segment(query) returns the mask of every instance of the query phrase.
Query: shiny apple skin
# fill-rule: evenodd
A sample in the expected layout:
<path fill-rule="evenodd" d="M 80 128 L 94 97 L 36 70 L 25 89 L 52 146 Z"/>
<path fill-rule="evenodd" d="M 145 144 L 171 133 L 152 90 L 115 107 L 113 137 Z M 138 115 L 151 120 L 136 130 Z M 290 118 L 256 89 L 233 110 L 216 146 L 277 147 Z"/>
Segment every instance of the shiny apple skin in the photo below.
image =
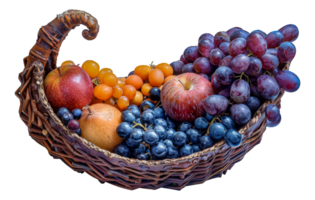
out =
<path fill-rule="evenodd" d="M 206 97 L 214 94 L 210 81 L 197 74 L 191 73 L 185 73 L 174 78 L 167 82 L 163 87 L 161 93 L 161 100 L 163 107 L 165 111 L 170 117 L 176 121 L 180 122 L 187 121 L 192 121 L 201 116 L 205 113 L 203 106 L 203 101 Z"/>
<path fill-rule="evenodd" d="M 45 93 L 49 102 L 54 109 L 58 109 L 62 107 L 66 107 L 71 111 L 76 108 L 81 109 L 86 105 L 90 104 L 93 97 L 93 84 L 90 78 L 86 72 L 80 67 L 75 65 L 66 65 L 53 70 L 47 75 L 44 81 Z"/>

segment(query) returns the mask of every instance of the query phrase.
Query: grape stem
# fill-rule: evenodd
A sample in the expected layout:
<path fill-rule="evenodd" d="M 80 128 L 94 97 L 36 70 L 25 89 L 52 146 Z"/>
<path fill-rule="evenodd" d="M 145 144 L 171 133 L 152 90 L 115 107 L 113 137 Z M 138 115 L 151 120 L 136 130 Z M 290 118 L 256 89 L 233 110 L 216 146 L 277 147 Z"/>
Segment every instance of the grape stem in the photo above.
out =
<path fill-rule="evenodd" d="M 134 128 L 138 126 L 142 127 L 146 132 L 147 130 L 148 129 L 141 124 L 137 123 L 134 121 L 133 122 L 135 125 L 132 127 Z"/>
<path fill-rule="evenodd" d="M 274 77 L 267 69 L 264 74 L 267 74 L 273 77 Z"/>

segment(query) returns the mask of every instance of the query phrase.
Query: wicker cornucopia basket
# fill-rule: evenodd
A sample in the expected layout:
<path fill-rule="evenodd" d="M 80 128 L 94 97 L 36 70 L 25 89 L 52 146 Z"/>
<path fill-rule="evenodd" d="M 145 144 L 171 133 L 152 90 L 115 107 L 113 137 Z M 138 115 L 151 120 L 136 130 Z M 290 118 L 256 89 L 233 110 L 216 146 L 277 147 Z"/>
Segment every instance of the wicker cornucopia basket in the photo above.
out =
<path fill-rule="evenodd" d="M 242 143 L 239 147 L 235 148 L 229 147 L 222 141 L 210 148 L 178 159 L 168 159 L 157 161 L 144 161 L 123 157 L 100 148 L 82 138 L 76 134 L 71 132 L 63 125 L 54 112 L 47 100 L 44 90 L 43 84 L 44 76 L 53 69 L 56 68 L 56 61 L 60 46 L 70 30 L 81 24 L 86 25 L 89 30 L 83 30 L 83 37 L 89 40 L 93 39 L 98 35 L 99 27 L 97 20 L 92 16 L 84 11 L 74 10 L 70 10 L 59 15 L 51 22 L 40 28 L 37 41 L 30 51 L 29 56 L 24 59 L 25 68 L 19 75 L 21 86 L 16 90 L 15 94 L 20 100 L 20 104 L 19 113 L 22 120 L 27 126 L 29 131 L 29 135 L 38 143 L 46 148 L 51 156 L 62 160 L 63 162 L 74 170 L 81 173 L 85 172 L 99 180 L 102 183 L 107 182 L 117 186 L 131 190 L 141 188 L 157 189 L 162 187 L 176 189 L 181 189 L 188 185 L 199 184 L 213 178 L 219 177 L 233 167 L 233 165 L 239 161 L 255 146 L 260 143 L 263 134 L 266 128 L 266 118 L 264 113 L 265 109 L 268 104 L 274 104 L 280 107 L 280 100 L 284 92 L 282 89 L 279 96 L 274 101 L 266 101 L 255 114 L 248 124 L 241 128 L 239 132 L 244 135 Z M 282 69 L 288 69 L 290 64 L 286 64 Z"/>

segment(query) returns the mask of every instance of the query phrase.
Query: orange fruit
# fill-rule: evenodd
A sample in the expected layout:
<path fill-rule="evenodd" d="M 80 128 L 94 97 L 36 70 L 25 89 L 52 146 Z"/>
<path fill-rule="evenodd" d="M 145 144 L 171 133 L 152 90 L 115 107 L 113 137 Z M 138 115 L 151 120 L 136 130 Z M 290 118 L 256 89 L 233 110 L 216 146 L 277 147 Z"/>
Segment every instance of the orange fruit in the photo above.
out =
<path fill-rule="evenodd" d="M 144 86 L 141 87 L 141 91 L 143 95 L 148 96 L 148 94 L 150 90 L 153 86 L 150 85 L 150 83 L 146 83 L 142 85 Z"/>
<path fill-rule="evenodd" d="M 120 111 L 116 108 L 107 104 L 95 104 L 90 106 L 89 105 L 89 109 L 83 109 L 82 116 L 79 121 L 81 130 L 81 137 L 85 138 L 88 141 L 103 149 L 113 152 L 115 147 L 123 141 L 123 138 L 119 137 L 116 131 L 117 127 L 121 122 L 122 115 Z"/>
<path fill-rule="evenodd" d="M 149 74 L 149 81 L 152 86 L 156 87 L 160 86 L 163 82 L 164 80 L 164 76 L 163 72 L 159 69 L 156 69 L 152 70 Z"/>
<path fill-rule="evenodd" d="M 113 97 L 117 99 L 122 96 L 123 92 L 122 88 L 117 85 L 113 87 Z"/>
<path fill-rule="evenodd" d="M 82 67 L 90 77 L 92 79 L 96 78 L 97 77 L 98 77 L 99 70 L 100 68 L 98 63 L 92 60 L 89 60 L 85 61 L 82 65 Z"/>
<path fill-rule="evenodd" d="M 75 65 L 75 63 L 73 61 L 69 60 L 65 61 L 61 64 L 61 66 L 68 65 Z"/>
<path fill-rule="evenodd" d="M 135 75 L 137 75 L 144 81 L 148 79 L 149 74 L 152 70 L 152 68 L 150 66 L 146 65 L 139 65 L 141 66 L 137 66 L 134 71 Z"/>
<path fill-rule="evenodd" d="M 166 77 L 164 80 L 163 84 L 165 84 L 167 81 L 172 79 L 176 77 L 175 75 L 171 75 L 171 76 Z"/>
<path fill-rule="evenodd" d="M 104 68 L 100 70 L 98 76 L 99 80 L 102 80 L 105 74 L 108 73 L 113 73 L 111 69 L 107 68 Z"/>
<path fill-rule="evenodd" d="M 110 73 L 106 73 L 101 80 L 102 85 L 103 84 L 107 84 L 105 85 L 112 87 L 116 85 L 118 81 L 118 79 L 115 74 Z"/>
<path fill-rule="evenodd" d="M 136 93 L 136 90 L 134 86 L 130 85 L 126 85 L 122 87 L 123 91 L 123 96 L 127 97 L 130 101 L 131 100 L 135 97 Z"/>
<path fill-rule="evenodd" d="M 111 97 L 103 103 L 108 104 L 114 106 L 115 105 L 115 101 L 113 97 Z"/>
<path fill-rule="evenodd" d="M 132 75 L 128 76 L 125 82 L 126 85 L 132 85 L 137 89 L 135 90 L 139 90 L 143 84 L 143 81 L 140 76 L 136 75 Z"/>
<path fill-rule="evenodd" d="M 118 78 L 118 80 L 117 85 L 122 88 L 122 87 L 126 85 L 125 80 L 127 79 L 125 78 Z"/>
<path fill-rule="evenodd" d="M 155 69 L 159 69 L 163 72 L 164 76 L 165 77 L 169 77 L 167 76 L 173 75 L 173 69 L 169 64 L 165 63 L 162 63 L 158 64 L 155 68 Z"/>
<path fill-rule="evenodd" d="M 104 84 L 99 84 L 101 85 L 97 85 L 94 89 L 94 96 L 99 99 L 105 101 L 111 97 L 112 97 L 113 91 L 114 90 L 110 87 Z"/>
<path fill-rule="evenodd" d="M 122 97 L 118 98 L 117 102 L 117 106 L 122 110 L 125 110 L 129 105 L 129 99 L 125 96 L 120 96 Z"/>
<path fill-rule="evenodd" d="M 130 104 L 133 104 L 139 106 L 143 100 L 143 95 L 140 91 L 136 91 L 136 93 L 135 97 L 131 100 L 130 99 Z"/>

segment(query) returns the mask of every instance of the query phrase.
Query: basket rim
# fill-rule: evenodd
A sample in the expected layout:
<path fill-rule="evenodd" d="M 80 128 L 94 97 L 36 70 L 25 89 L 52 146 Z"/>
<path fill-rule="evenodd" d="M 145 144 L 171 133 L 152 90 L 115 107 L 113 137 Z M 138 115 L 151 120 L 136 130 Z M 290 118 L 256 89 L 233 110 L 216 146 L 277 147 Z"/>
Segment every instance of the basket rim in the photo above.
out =
<path fill-rule="evenodd" d="M 98 152 L 101 153 L 110 159 L 115 158 L 127 162 L 127 164 L 135 164 L 151 166 L 155 166 L 169 164 L 186 162 L 192 159 L 201 157 L 205 154 L 210 152 L 214 152 L 225 146 L 224 140 L 217 142 L 214 146 L 192 154 L 187 156 L 174 159 L 152 160 L 140 160 L 133 158 L 128 158 L 109 151 L 101 148 L 97 146 L 93 143 L 88 141 L 84 138 L 69 130 L 61 121 L 57 116 L 49 103 L 44 91 L 43 80 L 38 80 L 37 84 L 39 85 L 38 89 L 39 99 L 42 104 L 48 112 L 49 115 L 58 126 L 61 127 L 67 136 L 80 140 L 85 146 Z M 239 133 L 243 135 L 253 125 L 259 120 L 266 107 L 273 102 L 278 100 L 284 94 L 284 90 L 281 89 L 276 99 L 272 100 L 267 100 L 263 103 L 250 120 L 246 125 L 239 129 Z M 290 62 L 285 64 L 282 70 L 289 70 Z M 243 139 L 242 143 L 245 141 Z"/>

